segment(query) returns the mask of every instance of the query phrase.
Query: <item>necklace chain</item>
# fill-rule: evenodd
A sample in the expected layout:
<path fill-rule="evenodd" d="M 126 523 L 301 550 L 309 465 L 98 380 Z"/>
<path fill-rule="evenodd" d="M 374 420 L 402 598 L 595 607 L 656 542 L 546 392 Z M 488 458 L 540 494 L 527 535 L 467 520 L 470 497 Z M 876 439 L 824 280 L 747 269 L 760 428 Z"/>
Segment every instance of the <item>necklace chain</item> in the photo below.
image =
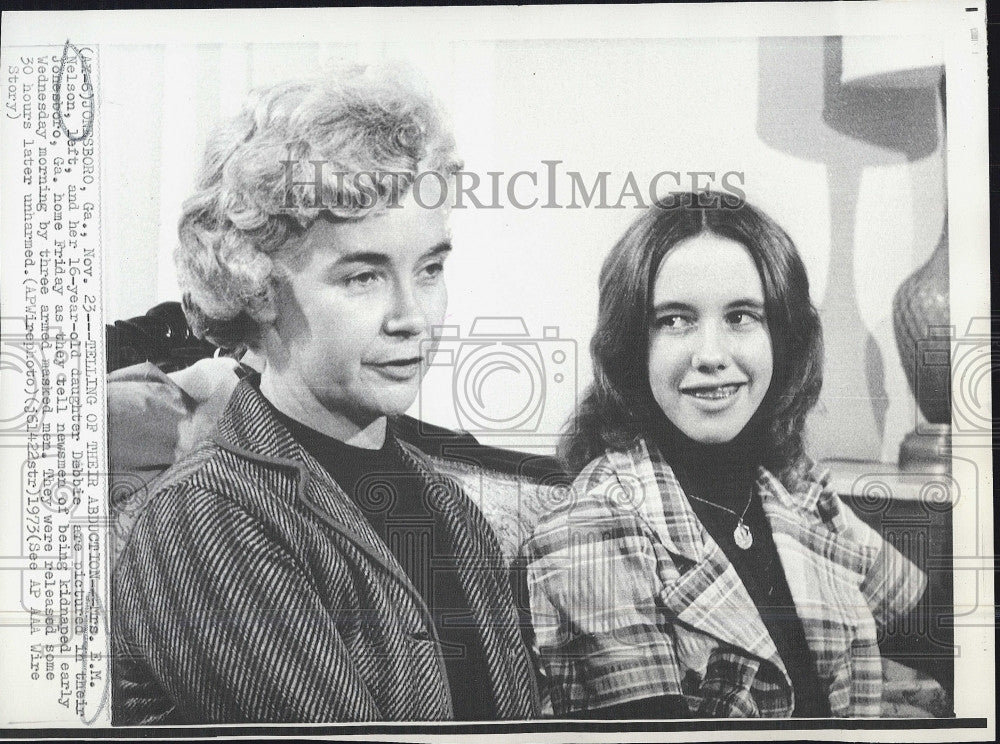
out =
<path fill-rule="evenodd" d="M 733 510 L 719 504 L 696 496 L 692 494 L 687 494 L 689 498 L 694 499 L 698 501 L 723 510 L 737 517 L 738 520 L 742 522 L 752 502 L 753 492 L 751 492 L 746 505 L 743 510 L 742 513 L 738 514 Z"/>
<path fill-rule="evenodd" d="M 738 522 L 733 532 L 734 541 L 739 548 L 743 550 L 749 549 L 753 544 L 753 536 L 751 531 L 743 520 L 752 502 L 754 493 L 752 488 L 747 503 L 740 515 L 733 510 L 705 499 L 689 494 L 689 498 L 723 510 L 737 517 Z"/>

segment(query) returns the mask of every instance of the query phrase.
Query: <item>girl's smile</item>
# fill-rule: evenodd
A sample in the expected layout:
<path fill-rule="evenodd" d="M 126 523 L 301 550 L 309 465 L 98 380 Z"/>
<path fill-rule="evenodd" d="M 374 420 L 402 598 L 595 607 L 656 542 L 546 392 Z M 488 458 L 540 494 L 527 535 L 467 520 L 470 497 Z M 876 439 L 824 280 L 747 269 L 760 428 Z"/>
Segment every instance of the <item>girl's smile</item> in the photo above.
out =
<path fill-rule="evenodd" d="M 692 439 L 704 443 L 728 442 L 741 432 L 760 405 L 770 385 L 773 372 L 772 346 L 764 312 L 764 298 L 761 280 L 751 256 L 741 243 L 707 232 L 678 243 L 662 260 L 654 282 L 649 337 L 649 376 L 652 395 L 670 421 Z"/>
<path fill-rule="evenodd" d="M 711 385 L 682 388 L 680 391 L 686 395 L 690 395 L 701 401 L 720 401 L 727 406 L 746 383 L 732 383 L 734 384 Z"/>

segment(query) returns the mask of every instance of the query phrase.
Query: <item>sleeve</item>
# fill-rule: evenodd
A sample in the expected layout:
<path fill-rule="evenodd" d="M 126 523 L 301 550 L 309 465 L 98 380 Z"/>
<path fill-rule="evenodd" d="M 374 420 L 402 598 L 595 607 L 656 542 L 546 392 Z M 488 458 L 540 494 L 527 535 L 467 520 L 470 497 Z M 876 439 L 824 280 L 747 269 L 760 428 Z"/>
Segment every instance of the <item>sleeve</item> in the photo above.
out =
<path fill-rule="evenodd" d="M 837 504 L 844 521 L 858 541 L 872 552 L 874 558 L 861 583 L 861 590 L 871 610 L 876 623 L 883 625 L 893 618 L 908 613 L 923 596 L 927 583 L 926 574 L 862 520 L 845 504 L 837 496 Z"/>
<path fill-rule="evenodd" d="M 545 515 L 528 543 L 528 589 L 536 641 L 548 681 L 554 711 L 558 716 L 652 698 L 681 695 L 681 681 L 672 628 L 658 599 L 660 592 L 656 551 L 651 536 L 637 516 L 579 506 Z"/>
<path fill-rule="evenodd" d="M 269 534 L 266 526 L 223 496 L 198 489 L 165 492 L 138 525 L 116 571 L 115 632 L 119 648 L 129 648 L 174 706 L 173 719 L 187 722 L 338 721 L 379 719 L 379 711 L 354 667 L 337 628 L 336 613 L 327 608 L 300 563 Z M 129 715 L 129 701 L 116 702 L 116 710 L 133 719 L 142 717 L 142 703 Z"/>

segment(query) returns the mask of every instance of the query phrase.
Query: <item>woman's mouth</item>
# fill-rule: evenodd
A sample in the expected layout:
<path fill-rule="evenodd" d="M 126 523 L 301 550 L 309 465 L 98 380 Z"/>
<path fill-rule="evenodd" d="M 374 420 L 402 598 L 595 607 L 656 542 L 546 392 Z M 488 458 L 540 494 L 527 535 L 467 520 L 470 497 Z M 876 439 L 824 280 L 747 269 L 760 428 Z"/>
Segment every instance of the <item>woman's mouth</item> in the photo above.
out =
<path fill-rule="evenodd" d="M 420 372 L 421 362 L 421 357 L 408 358 L 389 360 L 377 363 L 369 363 L 369 366 L 377 371 L 383 376 L 396 380 L 403 381 L 408 380 L 414 377 Z"/>

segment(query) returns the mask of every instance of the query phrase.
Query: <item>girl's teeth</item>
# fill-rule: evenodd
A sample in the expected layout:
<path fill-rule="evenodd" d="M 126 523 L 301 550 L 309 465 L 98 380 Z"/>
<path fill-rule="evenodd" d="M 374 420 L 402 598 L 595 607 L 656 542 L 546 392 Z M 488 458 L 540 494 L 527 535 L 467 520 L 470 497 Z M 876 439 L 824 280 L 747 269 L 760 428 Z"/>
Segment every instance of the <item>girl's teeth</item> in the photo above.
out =
<path fill-rule="evenodd" d="M 693 392 L 695 397 L 713 399 L 718 399 L 728 397 L 734 393 L 738 386 L 734 385 L 727 385 L 716 388 L 699 390 Z"/>

